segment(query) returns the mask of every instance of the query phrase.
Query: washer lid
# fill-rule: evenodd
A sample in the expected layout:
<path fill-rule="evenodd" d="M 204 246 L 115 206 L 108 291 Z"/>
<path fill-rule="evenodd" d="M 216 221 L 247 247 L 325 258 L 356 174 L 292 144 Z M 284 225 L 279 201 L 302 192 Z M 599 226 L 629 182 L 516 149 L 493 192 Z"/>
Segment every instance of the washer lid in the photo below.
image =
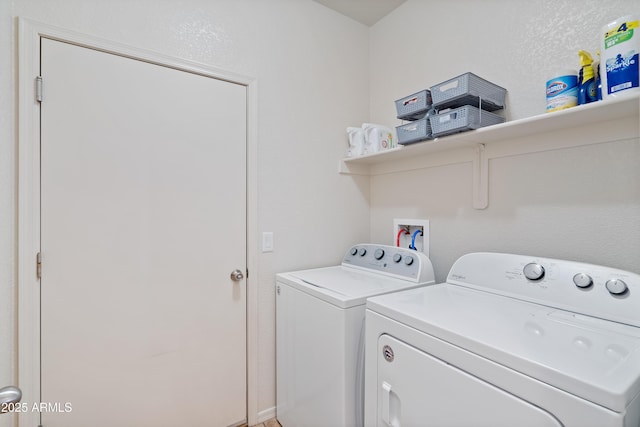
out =
<path fill-rule="evenodd" d="M 372 298 L 367 301 L 367 308 L 395 320 L 587 400 L 619 412 L 624 411 L 626 406 L 640 391 L 640 328 L 591 317 L 486 292 L 445 283 Z"/>
<path fill-rule="evenodd" d="M 287 284 L 342 308 L 346 308 L 364 304 L 368 297 L 417 287 L 432 283 L 419 283 L 369 272 L 365 270 L 342 266 L 319 268 L 279 274 L 276 276 L 278 282 Z"/>

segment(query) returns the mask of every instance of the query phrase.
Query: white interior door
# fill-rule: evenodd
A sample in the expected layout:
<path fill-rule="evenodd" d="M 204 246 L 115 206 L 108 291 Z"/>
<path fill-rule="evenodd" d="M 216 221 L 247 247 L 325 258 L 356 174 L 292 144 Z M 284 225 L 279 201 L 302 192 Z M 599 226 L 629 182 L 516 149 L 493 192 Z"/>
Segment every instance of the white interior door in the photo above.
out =
<path fill-rule="evenodd" d="M 240 423 L 246 419 L 246 280 L 232 281 L 229 274 L 235 269 L 246 270 L 246 88 L 240 85 L 44 38 L 41 45 L 41 72 L 44 83 L 44 98 L 41 107 L 41 246 L 43 266 L 41 284 L 41 400 L 52 407 L 41 414 L 43 427 L 129 426 L 225 426 Z"/>

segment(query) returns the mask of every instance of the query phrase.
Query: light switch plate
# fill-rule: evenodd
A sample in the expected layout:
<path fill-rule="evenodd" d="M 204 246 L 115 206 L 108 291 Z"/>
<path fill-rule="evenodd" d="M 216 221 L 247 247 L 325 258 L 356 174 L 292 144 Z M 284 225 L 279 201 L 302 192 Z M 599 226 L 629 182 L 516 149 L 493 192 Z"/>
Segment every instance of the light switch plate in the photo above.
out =
<path fill-rule="evenodd" d="M 262 235 L 262 252 L 273 252 L 274 248 L 274 236 L 273 232 L 263 232 Z"/>

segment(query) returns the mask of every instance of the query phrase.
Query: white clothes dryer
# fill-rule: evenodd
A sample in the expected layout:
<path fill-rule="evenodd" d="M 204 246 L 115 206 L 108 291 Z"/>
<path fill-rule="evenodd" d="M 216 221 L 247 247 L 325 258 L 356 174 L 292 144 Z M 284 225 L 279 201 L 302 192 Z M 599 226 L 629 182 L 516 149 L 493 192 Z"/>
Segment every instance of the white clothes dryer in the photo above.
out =
<path fill-rule="evenodd" d="M 462 256 L 452 267 L 445 283 L 368 299 L 366 316 L 365 426 L 422 427 L 640 427 L 640 276 L 631 272 L 582 263 L 508 254 L 475 253 Z"/>
<path fill-rule="evenodd" d="M 341 265 L 280 274 L 276 276 L 277 419 L 283 427 L 358 427 L 363 425 L 364 326 L 365 300 L 369 297 L 435 283 L 432 264 L 426 255 L 405 248 L 361 243 L 349 249 L 343 259 Z"/>

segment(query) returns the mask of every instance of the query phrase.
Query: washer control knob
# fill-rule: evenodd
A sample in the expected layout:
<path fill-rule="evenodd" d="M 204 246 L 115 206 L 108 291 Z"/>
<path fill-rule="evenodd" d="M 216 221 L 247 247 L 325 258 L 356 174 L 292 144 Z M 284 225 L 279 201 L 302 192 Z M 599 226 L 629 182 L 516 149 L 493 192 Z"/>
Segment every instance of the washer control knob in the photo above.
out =
<path fill-rule="evenodd" d="M 354 256 L 358 253 L 358 248 L 356 247 L 352 247 L 350 251 L 350 253 L 353 257 Z"/>
<path fill-rule="evenodd" d="M 402 259 L 402 255 L 398 253 L 395 253 L 393 257 L 393 261 L 397 263 L 401 261 Z"/>
<path fill-rule="evenodd" d="M 379 260 L 383 258 L 385 253 L 383 249 L 379 248 L 375 250 L 374 256 L 376 260 Z"/>
<path fill-rule="evenodd" d="M 358 252 L 360 256 L 365 256 L 367 252 L 366 248 L 360 248 Z"/>
<path fill-rule="evenodd" d="M 582 288 L 588 288 L 592 286 L 593 282 L 592 278 L 588 275 L 584 273 L 577 273 L 573 278 L 574 283 L 577 287 Z"/>
<path fill-rule="evenodd" d="M 614 295 L 620 295 L 625 294 L 628 290 L 627 284 L 623 281 L 619 279 L 609 279 L 605 284 L 606 287 L 609 292 Z"/>
<path fill-rule="evenodd" d="M 539 280 L 543 278 L 545 273 L 545 270 L 543 266 L 537 263 L 530 263 L 524 266 L 523 272 L 526 278 L 530 280 L 535 280 L 533 281 Z"/>
<path fill-rule="evenodd" d="M 409 255 L 408 255 L 404 257 L 404 264 L 408 266 L 413 264 L 414 260 L 413 256 Z"/>

